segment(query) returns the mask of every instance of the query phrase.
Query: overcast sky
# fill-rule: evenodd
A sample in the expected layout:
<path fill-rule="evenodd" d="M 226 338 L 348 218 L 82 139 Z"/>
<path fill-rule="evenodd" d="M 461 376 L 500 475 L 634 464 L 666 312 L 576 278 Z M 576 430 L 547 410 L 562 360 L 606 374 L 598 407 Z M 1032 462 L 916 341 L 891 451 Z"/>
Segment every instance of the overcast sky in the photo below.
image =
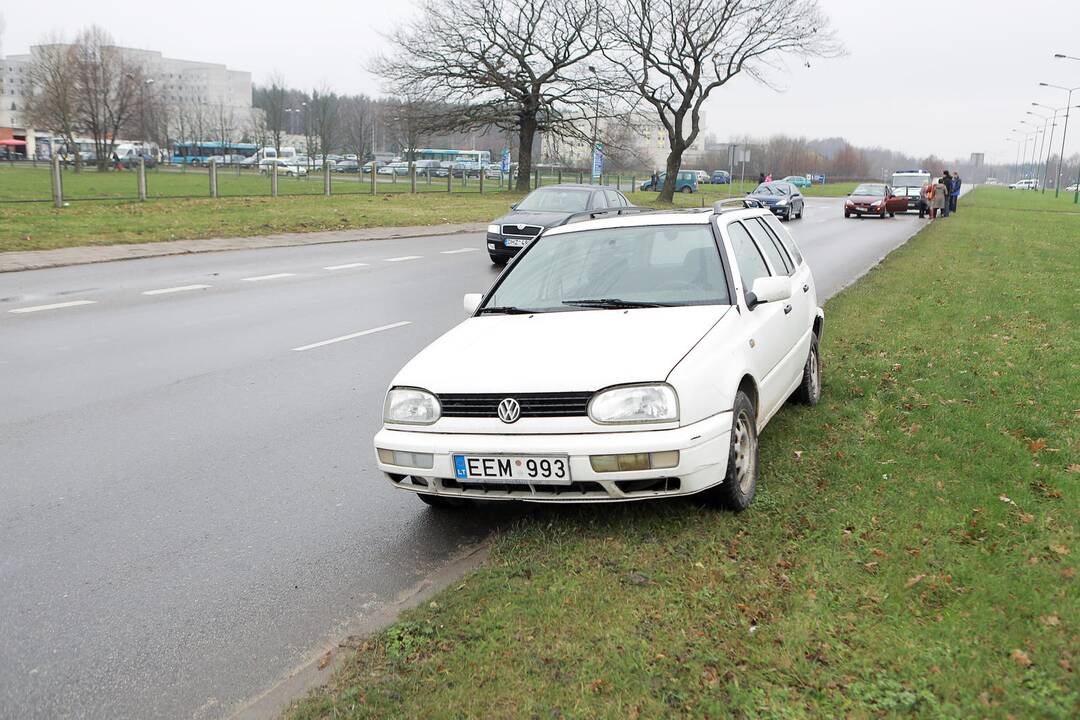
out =
<path fill-rule="evenodd" d="M 1016 148 L 1004 138 L 1025 116 L 1033 101 L 1064 107 L 1066 94 L 1038 87 L 1039 81 L 1072 87 L 1080 86 L 1080 62 L 1052 59 L 1055 51 L 1080 57 L 1080 0 L 945 0 L 941 2 L 902 0 L 891 4 L 877 0 L 819 0 L 848 52 L 846 57 L 803 65 L 801 58 L 791 58 L 788 71 L 774 78 L 785 89 L 779 93 L 744 78 L 715 93 L 707 111 L 708 131 L 720 139 L 747 134 L 758 136 L 781 133 L 811 137 L 842 136 L 859 145 L 881 145 L 922 156 L 931 153 L 950 159 L 982 151 L 995 160 L 1012 162 Z M 363 69 L 368 58 L 387 47 L 382 35 L 415 10 L 408 1 L 367 0 L 287 2 L 268 0 L 253 3 L 192 0 L 155 9 L 144 0 L 50 0 L 44 7 L 31 3 L 4 3 L 3 53 L 20 53 L 52 31 L 71 35 L 90 22 L 102 25 L 123 45 L 158 50 L 171 57 L 223 63 L 234 69 L 252 71 L 254 82 L 263 82 L 276 71 L 291 85 L 306 88 L 328 86 L 337 91 L 378 93 L 380 83 Z M 1079 121 L 1067 147 L 1067 153 L 1080 151 Z"/>

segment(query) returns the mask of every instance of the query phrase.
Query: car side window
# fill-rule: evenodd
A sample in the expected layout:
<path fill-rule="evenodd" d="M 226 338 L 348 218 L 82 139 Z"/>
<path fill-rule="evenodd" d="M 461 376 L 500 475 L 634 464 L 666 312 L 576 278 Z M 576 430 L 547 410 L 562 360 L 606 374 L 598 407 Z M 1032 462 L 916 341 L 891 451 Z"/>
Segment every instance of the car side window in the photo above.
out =
<path fill-rule="evenodd" d="M 606 190 L 604 193 L 607 202 L 607 206 L 611 208 L 617 208 L 622 207 L 622 203 L 617 192 L 610 190 Z"/>
<path fill-rule="evenodd" d="M 768 277 L 770 273 L 763 257 L 746 228 L 739 222 L 732 222 L 727 227 L 728 233 L 739 270 L 744 293 L 749 292 L 755 280 L 760 277 Z"/>
<path fill-rule="evenodd" d="M 604 193 L 601 191 L 591 193 L 591 205 L 590 209 L 605 209 L 607 205 L 604 198 Z"/>
<path fill-rule="evenodd" d="M 760 218 L 751 218 L 745 222 L 758 245 L 765 254 L 778 274 L 782 273 L 791 276 L 794 271 L 794 266 L 787 254 L 782 248 L 779 243 Z"/>
<path fill-rule="evenodd" d="M 803 258 L 797 246 L 777 217 L 771 213 L 763 218 L 768 228 L 772 230 L 774 235 L 780 239 L 782 244 L 797 267 L 803 264 Z"/>

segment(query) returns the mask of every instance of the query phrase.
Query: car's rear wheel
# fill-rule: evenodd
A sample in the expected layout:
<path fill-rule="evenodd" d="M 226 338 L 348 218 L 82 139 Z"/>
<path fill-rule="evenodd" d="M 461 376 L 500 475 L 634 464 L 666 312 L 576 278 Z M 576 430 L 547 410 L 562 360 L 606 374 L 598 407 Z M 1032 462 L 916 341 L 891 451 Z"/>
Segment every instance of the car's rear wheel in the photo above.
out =
<path fill-rule="evenodd" d="M 691 193 L 693 192 L 692 188 L 688 186 L 684 186 L 681 190 L 682 193 Z"/>
<path fill-rule="evenodd" d="M 795 397 L 800 403 L 813 406 L 819 402 L 821 395 L 821 372 L 819 348 L 819 342 L 816 334 L 812 334 L 810 351 L 803 372 L 802 382 L 795 392 Z"/>
<path fill-rule="evenodd" d="M 741 389 L 736 395 L 733 407 L 733 426 L 731 431 L 726 473 L 722 483 L 702 493 L 702 499 L 709 505 L 738 512 L 747 508 L 751 503 L 756 493 L 756 484 L 758 472 L 758 440 L 756 424 L 756 411 L 748 396 Z"/>
<path fill-rule="evenodd" d="M 418 496 L 422 502 L 431 507 L 439 509 L 451 509 L 460 508 L 465 505 L 465 501 L 458 498 L 452 498 L 436 495 L 424 493 L 418 493 Z"/>

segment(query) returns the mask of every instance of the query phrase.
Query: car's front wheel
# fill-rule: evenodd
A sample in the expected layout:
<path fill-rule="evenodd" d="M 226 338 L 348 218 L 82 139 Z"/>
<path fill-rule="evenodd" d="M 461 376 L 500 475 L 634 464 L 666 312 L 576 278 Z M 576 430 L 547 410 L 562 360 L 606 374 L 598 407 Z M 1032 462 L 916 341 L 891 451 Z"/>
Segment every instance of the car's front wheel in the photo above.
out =
<path fill-rule="evenodd" d="M 490 259 L 493 264 L 499 266 L 505 266 L 509 260 L 507 258 L 489 254 Z"/>
<path fill-rule="evenodd" d="M 458 498 L 453 498 L 425 493 L 418 493 L 418 496 L 422 502 L 431 507 L 439 509 L 454 509 L 464 506 L 466 501 Z"/>
<path fill-rule="evenodd" d="M 686 193 L 691 193 L 693 192 L 692 188 L 688 186 L 684 186 L 681 190 L 681 192 Z"/>
<path fill-rule="evenodd" d="M 741 389 L 736 395 L 733 408 L 733 425 L 730 435 L 730 441 L 726 474 L 722 483 L 702 493 L 703 498 L 708 504 L 737 512 L 744 510 L 750 505 L 755 495 L 758 470 L 758 438 L 756 424 L 756 412 L 752 402 Z"/>

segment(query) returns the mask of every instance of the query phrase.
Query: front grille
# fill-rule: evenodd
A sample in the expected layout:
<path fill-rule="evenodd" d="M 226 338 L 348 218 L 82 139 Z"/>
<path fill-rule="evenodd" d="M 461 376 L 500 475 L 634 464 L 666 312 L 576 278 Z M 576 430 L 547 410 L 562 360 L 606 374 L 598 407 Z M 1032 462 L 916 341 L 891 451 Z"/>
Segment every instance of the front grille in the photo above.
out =
<path fill-rule="evenodd" d="M 608 493 L 600 483 L 587 481 L 575 481 L 568 485 L 501 483 L 475 483 L 465 482 L 453 479 L 440 479 L 443 488 L 455 491 L 474 493 L 524 496 L 547 495 L 555 496 L 596 495 L 607 497 Z"/>
<path fill-rule="evenodd" d="M 543 229 L 541 226 L 531 225 L 504 224 L 502 228 L 503 235 L 512 236 L 533 238 L 540 234 Z"/>
<path fill-rule="evenodd" d="M 588 404 L 593 394 L 592 392 L 555 392 L 549 393 L 499 394 L 495 393 L 473 394 L 443 394 L 438 396 L 442 409 L 442 417 L 459 417 L 498 418 L 498 405 L 503 399 L 512 398 L 519 403 L 521 410 L 520 418 L 555 417 L 577 417 L 586 416 Z"/>

